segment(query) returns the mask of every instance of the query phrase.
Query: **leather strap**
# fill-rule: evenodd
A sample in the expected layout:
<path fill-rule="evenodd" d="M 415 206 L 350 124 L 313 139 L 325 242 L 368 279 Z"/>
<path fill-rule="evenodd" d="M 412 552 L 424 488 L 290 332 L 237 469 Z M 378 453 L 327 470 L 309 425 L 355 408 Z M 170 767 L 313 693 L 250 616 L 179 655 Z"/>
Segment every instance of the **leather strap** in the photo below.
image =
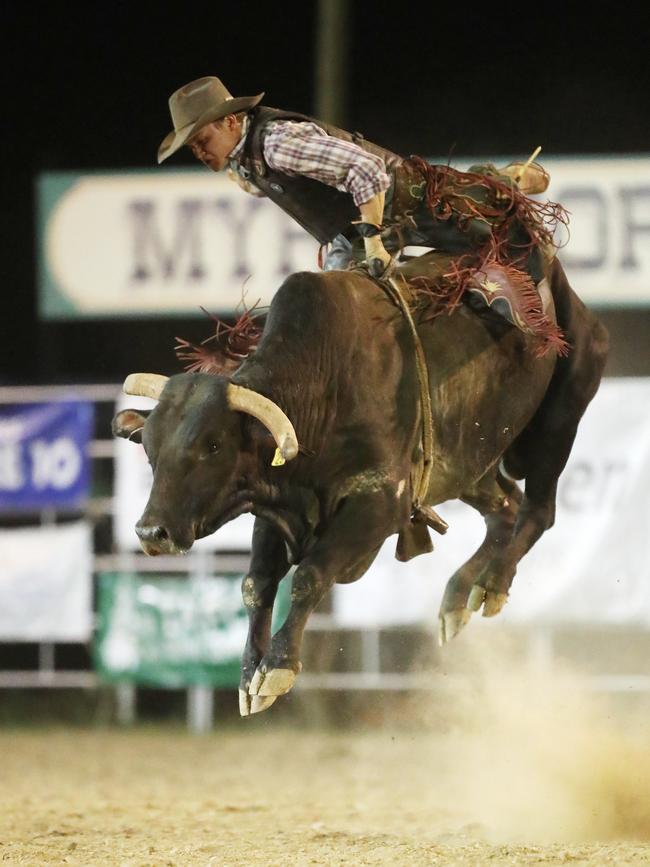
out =
<path fill-rule="evenodd" d="M 414 486 L 414 509 L 419 510 L 424 504 L 429 485 L 433 462 L 433 426 L 431 401 L 428 372 L 424 351 L 409 307 L 396 280 L 390 276 L 381 282 L 388 294 L 401 311 L 407 323 L 412 336 L 415 350 L 416 364 L 419 386 L 422 421 L 422 445 L 423 457 L 420 467 L 419 479 Z M 439 518 L 440 523 L 445 522 Z"/>

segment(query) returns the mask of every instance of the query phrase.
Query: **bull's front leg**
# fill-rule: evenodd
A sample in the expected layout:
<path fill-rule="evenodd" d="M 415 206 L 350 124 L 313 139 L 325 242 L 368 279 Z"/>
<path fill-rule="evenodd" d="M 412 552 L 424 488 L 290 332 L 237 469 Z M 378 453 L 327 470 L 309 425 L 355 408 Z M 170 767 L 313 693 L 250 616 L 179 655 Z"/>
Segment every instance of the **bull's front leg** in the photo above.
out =
<path fill-rule="evenodd" d="M 273 607 L 279 583 L 289 569 L 285 543 L 281 535 L 267 520 L 258 517 L 255 521 L 252 540 L 252 552 L 249 570 L 242 583 L 242 594 L 249 621 L 248 635 L 242 658 L 239 698 L 240 714 L 245 717 L 267 709 L 275 700 L 275 696 L 251 695 L 249 689 L 254 675 L 270 644 Z"/>
<path fill-rule="evenodd" d="M 397 529 L 397 502 L 393 491 L 387 492 L 383 490 L 348 497 L 330 521 L 326 530 L 299 565 L 293 576 L 290 610 L 283 626 L 272 638 L 270 648 L 261 661 L 250 684 L 249 691 L 252 696 L 273 697 L 284 694 L 291 689 L 301 668 L 300 658 L 303 635 L 308 617 L 336 580 L 342 578 L 346 581 L 360 577 L 370 565 L 384 540 Z"/>

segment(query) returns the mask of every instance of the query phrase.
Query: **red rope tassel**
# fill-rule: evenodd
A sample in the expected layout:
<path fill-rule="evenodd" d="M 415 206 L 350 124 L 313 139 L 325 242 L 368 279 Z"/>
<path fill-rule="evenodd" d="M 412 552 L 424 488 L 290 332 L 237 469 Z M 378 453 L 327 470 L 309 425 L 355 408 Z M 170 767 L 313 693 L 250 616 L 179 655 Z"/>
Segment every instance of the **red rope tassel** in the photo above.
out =
<path fill-rule="evenodd" d="M 183 368 L 188 372 L 195 372 L 231 375 L 255 349 L 262 333 L 262 329 L 257 322 L 262 313 L 255 313 L 259 300 L 251 309 L 246 308 L 234 324 L 230 325 L 202 308 L 203 312 L 215 322 L 215 333 L 197 346 L 180 337 L 176 337 L 175 353 L 180 362 L 187 362 Z"/>

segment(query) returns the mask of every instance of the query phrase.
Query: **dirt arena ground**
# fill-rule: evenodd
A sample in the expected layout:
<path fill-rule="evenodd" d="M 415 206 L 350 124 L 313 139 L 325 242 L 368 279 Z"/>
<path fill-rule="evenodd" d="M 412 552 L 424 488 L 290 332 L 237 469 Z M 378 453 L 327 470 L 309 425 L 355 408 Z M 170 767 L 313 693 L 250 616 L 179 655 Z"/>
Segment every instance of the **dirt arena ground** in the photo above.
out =
<path fill-rule="evenodd" d="M 228 725 L 203 738 L 170 728 L 47 730 L 0 730 L 0 862 L 21 865 L 120 865 L 124 867 L 272 865 L 513 865 L 650 865 L 650 730 L 646 714 L 622 727 L 618 712 L 553 677 L 552 686 L 520 678 L 495 682 L 482 678 L 479 687 L 453 699 L 453 713 L 440 716 L 441 696 L 416 698 L 417 712 L 404 704 L 402 718 L 343 731 L 311 723 L 307 728 L 283 712 Z"/>

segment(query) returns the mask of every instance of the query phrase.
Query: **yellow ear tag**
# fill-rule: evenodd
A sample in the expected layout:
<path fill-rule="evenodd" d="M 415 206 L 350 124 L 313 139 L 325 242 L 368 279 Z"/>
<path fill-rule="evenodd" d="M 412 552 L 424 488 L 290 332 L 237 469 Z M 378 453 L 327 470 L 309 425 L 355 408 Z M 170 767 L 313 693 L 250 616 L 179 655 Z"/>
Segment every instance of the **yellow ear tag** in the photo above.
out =
<path fill-rule="evenodd" d="M 280 466 L 285 464 L 286 462 L 279 448 L 277 446 L 275 452 L 272 462 L 271 466 Z"/>

